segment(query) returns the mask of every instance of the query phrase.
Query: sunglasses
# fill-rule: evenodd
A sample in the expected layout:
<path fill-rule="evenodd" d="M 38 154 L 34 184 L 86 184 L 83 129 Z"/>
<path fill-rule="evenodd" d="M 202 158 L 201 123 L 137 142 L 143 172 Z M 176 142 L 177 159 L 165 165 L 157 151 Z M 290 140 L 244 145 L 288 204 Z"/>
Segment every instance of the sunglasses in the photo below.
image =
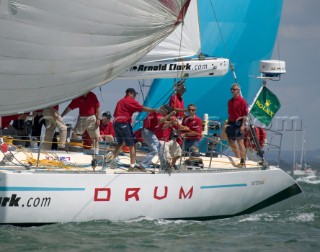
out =
<path fill-rule="evenodd" d="M 188 111 L 197 111 L 194 109 L 188 109 Z"/>
<path fill-rule="evenodd" d="M 233 91 L 236 90 L 240 90 L 238 89 L 232 88 L 229 90 Z"/>

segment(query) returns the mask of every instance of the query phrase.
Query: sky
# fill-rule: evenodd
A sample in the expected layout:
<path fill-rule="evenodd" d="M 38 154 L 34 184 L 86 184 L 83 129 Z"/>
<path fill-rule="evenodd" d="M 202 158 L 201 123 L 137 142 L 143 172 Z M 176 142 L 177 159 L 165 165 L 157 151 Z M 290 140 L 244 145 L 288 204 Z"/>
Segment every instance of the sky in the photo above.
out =
<path fill-rule="evenodd" d="M 287 74 L 283 75 L 281 81 L 273 83 L 270 86 L 281 102 L 281 108 L 277 114 L 280 120 L 284 117 L 297 118 L 292 120 L 297 122 L 296 143 L 298 150 L 302 145 L 302 131 L 306 129 L 306 146 L 307 150 L 312 150 L 319 149 L 319 157 L 320 155 L 320 133 L 319 129 L 320 121 L 320 101 L 319 97 L 320 89 L 320 84 L 317 78 L 320 72 L 317 63 L 320 58 L 320 17 L 319 13 L 320 7 L 320 0 L 284 0 L 282 18 L 278 34 L 278 38 L 274 48 L 274 58 L 284 60 L 286 63 Z M 294 130 L 290 129 L 292 127 L 288 127 L 282 131 L 284 135 L 282 148 L 286 150 L 293 150 L 294 146 Z"/>
<path fill-rule="evenodd" d="M 273 59 L 280 59 L 285 61 L 287 73 L 283 75 L 281 81 L 272 83 L 268 83 L 268 87 L 277 95 L 281 102 L 281 109 L 279 110 L 273 123 L 272 129 L 283 132 L 282 146 L 282 150 L 293 150 L 295 133 L 292 123 L 296 121 L 296 150 L 301 150 L 303 130 L 306 130 L 305 136 L 307 149 L 312 150 L 319 149 L 319 158 L 320 156 L 320 121 L 320 101 L 319 96 L 320 88 L 320 84 L 317 79 L 317 75 L 320 71 L 317 62 L 320 57 L 320 16 L 318 13 L 320 9 L 320 0 L 284 0 L 282 17 L 277 40 L 274 49 Z M 141 94 L 140 86 L 137 82 L 119 81 L 114 81 L 104 86 L 103 85 L 101 95 L 99 89 L 94 90 L 98 97 L 101 103 L 102 112 L 108 110 L 112 113 L 118 100 L 124 96 L 126 87 L 134 87 Z M 289 123 L 282 127 L 282 121 L 286 118 Z M 137 100 L 142 103 L 143 97 L 140 95 Z M 148 87 L 144 87 L 144 93 Z"/>

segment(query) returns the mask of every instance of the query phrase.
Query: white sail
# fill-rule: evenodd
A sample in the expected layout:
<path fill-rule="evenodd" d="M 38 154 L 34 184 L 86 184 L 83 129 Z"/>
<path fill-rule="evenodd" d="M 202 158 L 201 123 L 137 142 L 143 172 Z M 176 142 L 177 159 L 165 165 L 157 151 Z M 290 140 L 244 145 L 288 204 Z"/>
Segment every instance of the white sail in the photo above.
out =
<path fill-rule="evenodd" d="M 198 13 L 198 1 L 191 1 L 190 5 L 187 12 L 184 20 L 169 36 L 153 49 L 139 61 L 144 63 L 162 60 L 169 60 L 173 59 L 191 57 L 199 54 L 201 49 L 200 33 Z"/>
<path fill-rule="evenodd" d="M 188 78 L 222 76 L 228 72 L 229 68 L 229 60 L 224 58 L 209 58 L 201 59 L 193 57 L 201 53 L 200 34 L 198 12 L 198 6 L 197 1 L 191 2 L 187 13 L 183 22 L 178 26 L 176 30 L 172 33 L 138 62 L 127 69 L 116 78 L 119 79 L 143 79 L 166 78 Z"/>
<path fill-rule="evenodd" d="M 190 0 L 53 0 L 1 0 L 0 6 L 0 115 L 12 114 L 46 107 L 75 97 L 113 79 L 125 69 L 136 62 L 172 32 L 182 19 Z"/>
<path fill-rule="evenodd" d="M 295 163 L 295 147 L 294 150 L 294 156 L 293 171 L 293 175 L 298 176 L 313 176 L 317 174 L 317 172 L 316 170 L 311 168 L 311 166 L 307 164 L 306 155 L 306 140 L 305 136 L 306 132 L 306 129 L 304 129 L 302 135 L 302 143 L 301 152 L 300 163 L 299 165 L 296 161 Z M 296 139 L 296 130 L 295 132 L 295 141 Z"/>

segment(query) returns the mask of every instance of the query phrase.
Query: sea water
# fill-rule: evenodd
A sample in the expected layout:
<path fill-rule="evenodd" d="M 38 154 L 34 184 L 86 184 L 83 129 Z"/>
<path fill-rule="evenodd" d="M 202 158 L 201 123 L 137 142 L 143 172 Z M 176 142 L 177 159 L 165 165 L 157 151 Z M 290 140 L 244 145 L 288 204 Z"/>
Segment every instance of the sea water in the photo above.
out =
<path fill-rule="evenodd" d="M 306 179 L 300 178 L 296 179 L 306 194 L 306 203 L 289 210 L 268 212 L 260 214 L 253 214 L 230 218 L 210 221 L 156 220 L 145 218 L 141 218 L 128 221 L 98 221 L 83 223 L 75 223 L 57 224 L 26 228 L 6 225 L 0 227 L 0 241 L 1 251 L 171 251 L 270 251 L 274 252 L 283 251 L 320 251 L 320 176 Z"/>

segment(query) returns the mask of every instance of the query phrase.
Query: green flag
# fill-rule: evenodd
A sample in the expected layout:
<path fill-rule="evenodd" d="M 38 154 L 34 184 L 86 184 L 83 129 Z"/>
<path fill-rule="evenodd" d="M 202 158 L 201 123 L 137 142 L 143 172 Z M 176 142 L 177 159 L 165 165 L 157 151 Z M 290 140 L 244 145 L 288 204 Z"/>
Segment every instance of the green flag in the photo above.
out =
<path fill-rule="evenodd" d="M 273 117 L 280 108 L 281 105 L 278 99 L 275 94 L 270 91 L 269 89 L 264 86 L 259 94 L 252 107 L 250 111 L 251 114 L 259 121 L 267 126 L 269 125 Z"/>

